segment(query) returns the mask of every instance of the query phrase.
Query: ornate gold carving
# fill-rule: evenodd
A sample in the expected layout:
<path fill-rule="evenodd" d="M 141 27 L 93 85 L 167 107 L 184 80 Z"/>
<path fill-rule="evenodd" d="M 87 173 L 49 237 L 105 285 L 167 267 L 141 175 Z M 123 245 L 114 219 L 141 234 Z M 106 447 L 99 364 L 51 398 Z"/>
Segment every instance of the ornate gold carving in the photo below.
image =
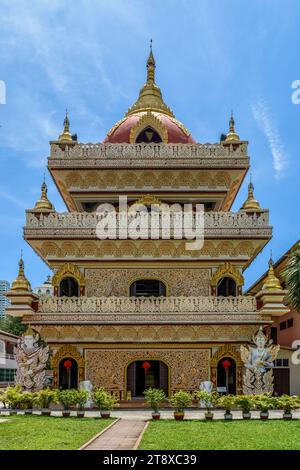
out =
<path fill-rule="evenodd" d="M 86 366 L 86 378 L 92 382 L 94 387 L 101 386 L 107 388 L 111 388 L 111 380 L 112 370 L 114 373 L 115 383 L 119 390 L 126 391 L 127 387 L 126 380 L 126 371 L 129 364 L 136 360 L 158 360 L 163 362 L 168 366 L 170 374 L 169 381 L 170 379 L 169 388 L 171 392 L 175 390 L 183 387 L 183 380 L 185 389 L 192 391 L 197 390 L 201 381 L 209 380 L 209 367 L 210 349 L 186 350 L 163 350 L 159 349 L 139 350 L 85 350 Z M 189 367 L 185 367 L 188 363 Z"/>
<path fill-rule="evenodd" d="M 60 282 L 63 278 L 68 276 L 72 277 L 76 279 L 80 287 L 84 287 L 85 285 L 85 277 L 76 265 L 71 263 L 65 263 L 55 274 L 52 278 L 52 284 L 54 287 L 58 287 Z M 65 249 L 67 249 L 66 244 L 64 245 Z M 70 241 L 69 244 L 71 243 Z"/>
<path fill-rule="evenodd" d="M 130 143 L 134 144 L 137 137 L 143 130 L 149 126 L 153 128 L 160 136 L 163 142 L 164 143 L 168 143 L 168 134 L 167 130 L 156 114 L 150 111 L 145 112 L 147 113 L 139 113 L 140 118 L 135 126 L 131 128 L 130 133 Z"/>
<path fill-rule="evenodd" d="M 137 269 L 86 269 L 86 290 L 88 296 L 128 296 L 128 286 L 137 279 L 157 278 L 166 284 L 169 296 L 197 296 L 209 294 L 209 282 L 210 270 L 205 268 L 197 269 L 184 269 L 158 268 L 148 269 L 139 268 Z M 125 248 L 128 254 L 131 251 Z M 131 246 L 129 242 L 127 246 Z"/>
<path fill-rule="evenodd" d="M 238 287 L 239 287 L 243 286 L 244 282 L 244 278 L 243 277 L 240 273 L 230 262 L 226 262 L 221 266 L 219 268 L 213 275 L 211 279 L 211 285 L 212 287 L 216 287 L 219 281 L 224 277 L 230 277 L 235 280 Z"/>

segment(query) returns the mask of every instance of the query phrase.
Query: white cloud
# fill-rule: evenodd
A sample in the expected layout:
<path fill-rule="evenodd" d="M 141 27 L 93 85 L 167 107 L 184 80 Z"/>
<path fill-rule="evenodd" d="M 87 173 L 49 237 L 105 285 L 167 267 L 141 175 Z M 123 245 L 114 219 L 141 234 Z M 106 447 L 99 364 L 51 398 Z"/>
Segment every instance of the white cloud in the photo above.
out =
<path fill-rule="evenodd" d="M 256 103 L 252 105 L 252 111 L 253 115 L 259 126 L 263 132 L 268 141 L 269 146 L 271 151 L 273 161 L 273 165 L 275 172 L 275 177 L 279 178 L 282 176 L 287 165 L 287 155 L 276 124 L 270 110 L 268 106 L 264 100 L 260 99 Z"/>

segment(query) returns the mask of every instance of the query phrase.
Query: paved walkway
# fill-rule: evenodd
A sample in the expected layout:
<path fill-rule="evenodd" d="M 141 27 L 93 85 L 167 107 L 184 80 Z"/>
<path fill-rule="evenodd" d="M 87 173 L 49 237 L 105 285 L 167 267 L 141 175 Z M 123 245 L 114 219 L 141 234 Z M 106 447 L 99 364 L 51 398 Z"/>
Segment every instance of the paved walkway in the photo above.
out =
<path fill-rule="evenodd" d="M 105 431 L 98 437 L 82 450 L 132 450 L 134 447 L 146 424 L 146 422 L 141 420 L 134 420 L 120 419 L 118 422 Z"/>

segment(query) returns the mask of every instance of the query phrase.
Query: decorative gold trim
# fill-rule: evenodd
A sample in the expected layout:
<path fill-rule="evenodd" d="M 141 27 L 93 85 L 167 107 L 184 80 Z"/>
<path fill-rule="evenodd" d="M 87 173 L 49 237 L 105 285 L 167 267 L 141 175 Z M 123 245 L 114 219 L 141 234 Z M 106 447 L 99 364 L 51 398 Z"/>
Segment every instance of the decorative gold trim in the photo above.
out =
<path fill-rule="evenodd" d="M 244 282 L 244 278 L 243 277 L 235 267 L 229 262 L 225 262 L 213 275 L 211 279 L 210 283 L 212 287 L 216 287 L 219 281 L 224 277 L 229 277 L 233 278 L 236 282 L 238 287 L 239 287 L 243 286 Z"/>
<path fill-rule="evenodd" d="M 80 287 L 84 287 L 85 285 L 85 277 L 77 266 L 71 263 L 65 263 L 55 274 L 52 278 L 52 284 L 54 287 L 58 287 L 60 282 L 64 277 L 68 276 L 72 277 L 76 279 Z"/>
<path fill-rule="evenodd" d="M 125 121 L 126 121 L 127 117 L 126 115 L 125 117 L 124 117 L 115 123 L 111 128 L 107 134 L 107 137 L 111 136 L 120 125 Z"/>
<path fill-rule="evenodd" d="M 51 365 L 53 369 L 53 383 L 54 387 L 57 387 L 59 383 L 59 366 L 61 361 L 65 358 L 69 357 L 73 359 L 77 362 L 78 372 L 78 386 L 80 381 L 84 380 L 84 373 L 85 361 L 77 349 L 73 346 L 69 344 L 65 344 L 59 349 L 53 357 L 51 361 Z"/>
<path fill-rule="evenodd" d="M 160 136 L 163 142 L 164 143 L 168 143 L 168 132 L 167 130 L 157 116 L 153 115 L 155 114 L 150 111 L 148 111 L 142 115 L 136 125 L 131 128 L 130 133 L 130 144 L 134 144 L 137 137 L 140 133 L 144 129 L 149 126 L 153 128 Z"/>
<path fill-rule="evenodd" d="M 182 124 L 184 123 L 182 123 L 175 118 L 170 116 L 170 120 L 175 124 L 183 131 L 185 135 L 189 137 L 191 134 L 189 130 Z"/>

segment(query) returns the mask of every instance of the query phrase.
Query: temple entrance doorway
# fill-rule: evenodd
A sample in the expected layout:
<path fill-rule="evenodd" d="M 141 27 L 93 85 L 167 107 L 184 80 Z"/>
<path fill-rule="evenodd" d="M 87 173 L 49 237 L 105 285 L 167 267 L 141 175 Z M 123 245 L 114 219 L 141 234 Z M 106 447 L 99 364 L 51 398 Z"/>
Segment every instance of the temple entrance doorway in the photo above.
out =
<path fill-rule="evenodd" d="M 139 360 L 130 364 L 127 369 L 127 391 L 131 391 L 131 398 L 144 398 L 143 392 L 150 387 L 159 388 L 163 390 L 168 397 L 168 368 L 166 364 L 160 361 L 156 360 L 152 360 L 146 361 Z"/>
<path fill-rule="evenodd" d="M 67 357 L 63 359 L 62 359 L 59 364 L 59 388 L 62 389 L 69 389 L 78 388 L 78 366 L 76 361 L 72 358 L 67 358 Z"/>
<path fill-rule="evenodd" d="M 220 393 L 236 394 L 236 364 L 234 360 L 230 357 L 224 357 L 219 360 L 217 367 L 217 388 L 222 388 L 224 391 Z M 226 393 L 225 391 L 226 387 Z"/>

